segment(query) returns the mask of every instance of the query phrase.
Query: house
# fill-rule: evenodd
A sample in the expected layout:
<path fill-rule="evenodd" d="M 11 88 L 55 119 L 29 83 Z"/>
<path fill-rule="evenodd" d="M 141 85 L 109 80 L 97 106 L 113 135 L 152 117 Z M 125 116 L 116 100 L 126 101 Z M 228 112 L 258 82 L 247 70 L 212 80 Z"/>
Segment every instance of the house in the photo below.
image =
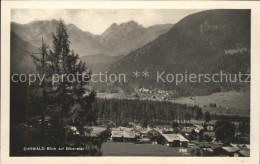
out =
<path fill-rule="evenodd" d="M 134 143 L 137 143 L 141 144 L 144 143 L 151 143 L 151 139 L 147 138 L 141 138 L 137 140 L 138 141 Z"/>
<path fill-rule="evenodd" d="M 140 131 L 139 131 L 135 129 L 131 131 L 135 134 L 135 136 L 136 138 L 140 138 L 141 136 L 141 135 Z"/>
<path fill-rule="evenodd" d="M 156 130 L 149 128 L 145 129 L 144 129 L 140 131 L 141 138 L 142 137 L 156 136 L 158 136 L 158 132 Z"/>
<path fill-rule="evenodd" d="M 249 157 L 250 155 L 250 145 L 246 144 L 230 144 L 231 146 L 236 148 L 239 149 L 240 149 L 240 151 L 235 153 L 234 152 L 234 156 L 239 157 Z"/>
<path fill-rule="evenodd" d="M 148 89 L 142 88 L 140 91 L 141 93 L 145 93 L 146 94 L 150 92 L 150 90 Z"/>
<path fill-rule="evenodd" d="M 235 138 L 236 138 L 238 142 L 239 140 L 239 143 L 244 143 L 245 144 L 250 143 L 250 135 L 248 134 L 243 134 L 237 133 L 239 134 L 235 134 Z"/>
<path fill-rule="evenodd" d="M 194 129 L 194 127 L 183 127 L 180 132 L 181 132 L 182 135 L 186 138 L 190 140 L 195 139 L 196 139 L 196 133 Z"/>
<path fill-rule="evenodd" d="M 159 126 L 156 127 L 158 128 L 154 128 L 155 130 L 161 133 L 166 133 L 164 134 L 169 133 L 167 134 L 172 133 L 173 133 L 174 130 L 171 125 L 161 125 Z"/>
<path fill-rule="evenodd" d="M 222 144 L 205 143 L 202 143 L 200 147 L 203 151 L 203 152 L 206 156 L 210 156 L 219 155 L 222 153 Z"/>
<path fill-rule="evenodd" d="M 140 132 L 141 131 L 144 129 L 143 127 L 139 125 L 135 125 L 135 128 L 134 129 Z"/>
<path fill-rule="evenodd" d="M 112 134 L 111 137 L 112 141 L 123 142 L 123 134 L 124 136 L 123 131 L 113 130 L 112 130 Z"/>
<path fill-rule="evenodd" d="M 231 143 L 230 145 L 233 147 L 236 147 L 241 149 L 242 150 L 250 150 L 250 145 L 248 144 L 235 144 Z"/>
<path fill-rule="evenodd" d="M 214 131 L 214 125 L 212 124 L 208 124 L 206 127 L 208 132 L 209 130 L 210 132 Z"/>
<path fill-rule="evenodd" d="M 112 128 L 115 130 L 122 131 L 133 131 L 134 129 L 135 128 L 131 128 L 120 126 L 116 128 Z"/>
<path fill-rule="evenodd" d="M 220 148 L 222 149 L 221 155 L 222 153 L 222 155 L 231 156 L 236 156 L 236 155 L 240 150 L 241 149 L 237 147 L 225 146 Z"/>
<path fill-rule="evenodd" d="M 203 155 L 208 156 L 213 156 L 214 154 L 214 150 L 212 148 L 208 147 L 205 147 L 201 148 L 203 151 Z"/>
<path fill-rule="evenodd" d="M 91 127 L 84 127 L 84 136 L 86 137 L 97 138 L 99 135 L 100 134 L 106 130 L 106 127 L 98 127 L 95 126 Z M 70 126 L 68 127 L 74 135 L 81 135 L 80 133 L 75 126 Z"/>
<path fill-rule="evenodd" d="M 210 142 L 214 140 L 215 136 L 215 132 L 211 131 L 206 131 L 205 133 L 204 131 L 203 138 L 204 140 L 208 142 Z"/>
<path fill-rule="evenodd" d="M 161 128 L 158 127 L 154 128 L 154 130 L 161 134 L 165 133 L 163 132 L 165 131 Z"/>
<path fill-rule="evenodd" d="M 185 138 L 179 133 L 177 134 L 161 134 L 161 135 L 163 138 L 164 139 L 163 144 L 165 144 L 170 147 L 179 147 L 177 146 L 187 147 L 188 143 L 189 140 L 188 140 Z"/>
<path fill-rule="evenodd" d="M 136 141 L 136 137 L 134 131 L 123 131 L 123 141 L 126 142 L 135 142 Z"/>
<path fill-rule="evenodd" d="M 238 152 L 237 151 L 237 156 L 242 157 L 250 157 L 250 150 L 248 149 L 244 149 L 246 150 L 242 150 Z"/>
<path fill-rule="evenodd" d="M 202 138 L 203 136 L 204 131 L 204 127 L 201 125 L 195 125 L 194 131 L 195 131 L 197 139 L 198 137 Z"/>
<path fill-rule="evenodd" d="M 123 142 L 123 141 L 126 142 L 135 142 L 137 138 L 137 136 L 136 136 L 138 132 L 137 132 L 132 128 L 123 127 L 120 127 L 116 128 L 112 128 L 112 133 L 111 137 L 112 141 Z"/>
<path fill-rule="evenodd" d="M 91 131 L 89 135 L 91 137 L 97 137 L 103 132 L 106 130 L 106 127 L 101 127 L 94 126 L 90 127 L 91 130 L 89 131 Z"/>

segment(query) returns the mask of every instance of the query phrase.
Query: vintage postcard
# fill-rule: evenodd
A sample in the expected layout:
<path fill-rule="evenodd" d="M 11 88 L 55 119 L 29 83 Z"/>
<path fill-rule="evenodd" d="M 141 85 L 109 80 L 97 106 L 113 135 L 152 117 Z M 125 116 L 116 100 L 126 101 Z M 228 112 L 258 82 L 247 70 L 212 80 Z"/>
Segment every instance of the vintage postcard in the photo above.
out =
<path fill-rule="evenodd" d="M 101 1 L 97 2 L 47 1 L 4 1 L 2 5 L 1 42 L 1 85 L 1 163 L 19 163 L 52 162 L 131 163 L 171 163 L 176 162 L 199 163 L 259 163 L 259 67 L 259 55 L 257 51 L 259 40 L 260 2 L 147 2 Z"/>

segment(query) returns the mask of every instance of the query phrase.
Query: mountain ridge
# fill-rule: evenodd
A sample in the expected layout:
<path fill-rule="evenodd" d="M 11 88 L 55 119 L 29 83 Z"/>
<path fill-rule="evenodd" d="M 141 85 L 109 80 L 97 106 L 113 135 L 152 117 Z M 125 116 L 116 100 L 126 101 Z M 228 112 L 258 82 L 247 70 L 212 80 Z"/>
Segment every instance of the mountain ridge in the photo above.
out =
<path fill-rule="evenodd" d="M 219 84 L 191 83 L 184 83 L 178 86 L 174 85 L 171 83 L 156 82 L 156 76 L 155 72 L 159 71 L 174 74 L 187 72 L 192 73 L 214 73 L 221 70 L 228 73 L 248 72 L 247 71 L 250 65 L 250 10 L 207 10 L 187 16 L 174 25 L 170 30 L 149 43 L 125 56 L 123 59 L 116 63 L 108 69 L 108 73 L 125 73 L 128 78 L 130 87 L 138 88 L 142 87 L 151 88 L 161 88 L 167 90 L 177 90 L 180 95 L 203 95 L 218 91 L 222 88 Z M 139 71 L 143 71 L 147 70 L 151 75 L 147 78 L 136 78 L 132 75 L 135 70 Z M 220 85 L 225 85 L 225 88 L 239 88 L 233 84 L 222 84 Z M 229 54 L 227 50 L 232 50 L 237 53 Z M 240 49 L 244 49 L 246 51 L 240 51 Z M 132 66 L 134 62 L 135 67 Z"/>
<path fill-rule="evenodd" d="M 130 52 L 151 41 L 169 29 L 171 25 L 167 24 L 166 25 L 152 26 L 148 28 L 143 28 L 143 26 L 133 21 L 123 23 L 119 24 L 114 23 L 109 27 L 100 35 L 96 35 L 91 33 L 87 31 L 82 30 L 73 24 L 67 24 L 68 31 L 70 38 L 71 44 L 71 48 L 81 56 L 100 54 L 105 54 L 114 56 L 119 55 L 124 55 Z M 39 47 L 41 44 L 41 38 L 44 37 L 45 42 L 51 45 L 52 41 L 52 33 L 55 33 L 58 21 L 54 19 L 53 20 L 39 21 L 33 21 L 26 24 L 20 24 L 15 22 L 11 22 L 11 31 L 15 33 L 19 36 L 24 40 L 34 45 Z M 111 36 L 114 43 L 110 46 Z M 136 34 L 130 34 L 135 30 Z M 122 41 L 122 34 L 125 37 Z M 120 34 L 119 35 L 112 36 L 115 34 Z M 142 39 L 149 37 L 148 39 Z M 131 42 L 130 44 L 127 42 Z"/>

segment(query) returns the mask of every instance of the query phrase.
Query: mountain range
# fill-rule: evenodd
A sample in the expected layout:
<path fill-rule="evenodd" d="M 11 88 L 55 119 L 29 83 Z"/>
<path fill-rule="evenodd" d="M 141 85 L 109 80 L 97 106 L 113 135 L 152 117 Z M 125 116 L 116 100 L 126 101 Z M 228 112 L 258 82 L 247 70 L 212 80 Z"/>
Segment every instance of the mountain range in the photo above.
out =
<path fill-rule="evenodd" d="M 140 25 L 133 21 L 130 21 L 125 23 L 119 24 L 114 23 L 106 30 L 100 35 L 95 35 L 80 29 L 74 24 L 68 24 L 67 28 L 69 36 L 70 36 L 71 48 L 72 49 L 81 56 L 101 54 L 109 55 L 113 56 L 120 55 L 125 55 L 136 49 L 141 47 L 169 30 L 173 26 L 170 24 L 160 25 L 156 25 L 146 28 Z M 43 37 L 47 44 L 52 45 L 52 33 L 54 33 L 58 24 L 58 20 L 47 20 L 45 21 L 34 21 L 27 24 L 20 24 L 13 22 L 11 24 L 11 31 L 20 37 L 25 41 L 35 46 L 39 47 L 41 46 L 42 38 Z"/>
<path fill-rule="evenodd" d="M 209 10 L 190 15 L 184 18 L 174 25 L 169 31 L 155 39 L 155 40 L 134 51 L 109 68 L 109 73 L 125 73 L 128 78 L 128 85 L 134 88 L 156 88 L 154 87 L 161 88 L 168 90 L 174 90 L 181 95 L 202 95 L 220 91 L 222 87 L 226 88 L 240 87 L 235 84 L 225 83 L 220 84 L 218 83 L 183 83 L 179 85 L 175 85 L 175 83 L 165 82 L 161 81 L 157 82 L 157 71 L 161 73 L 161 72 L 165 71 L 164 78 L 169 73 L 173 74 L 198 73 L 205 74 L 207 73 L 212 74 L 221 71 L 228 73 L 249 72 L 250 68 L 250 10 Z M 146 78 L 142 77 L 137 78 L 132 75 L 136 71 L 148 71 L 150 76 Z"/>
<path fill-rule="evenodd" d="M 104 45 L 104 46 L 109 54 L 120 55 L 126 55 L 132 51 L 137 49 L 152 41 L 169 30 L 172 26 L 172 24 L 155 25 L 147 28 L 145 28 L 141 25 L 140 25 L 133 21 L 130 21 L 126 23 L 123 23 L 119 25 L 115 23 L 110 26 L 103 34 L 97 37 L 97 38 L 102 45 Z"/>
<path fill-rule="evenodd" d="M 157 25 L 146 28 L 133 21 L 120 24 L 114 23 L 100 35 L 94 35 L 88 32 L 84 32 L 72 24 L 68 25 L 68 31 L 71 43 L 71 48 L 80 54 L 81 59 L 87 62 L 91 69 L 97 72 L 106 70 L 110 73 L 121 74 L 126 73 L 128 83 L 122 84 L 114 83 L 113 86 L 119 88 L 158 88 L 168 90 L 174 90 L 179 96 L 192 95 L 204 95 L 220 91 L 223 89 L 239 89 L 242 85 L 231 83 L 182 83 L 176 86 L 175 84 L 167 82 L 157 82 L 156 77 L 156 71 L 174 74 L 182 73 L 211 74 L 221 71 L 232 74 L 240 72 L 245 73 L 250 73 L 250 35 L 251 25 L 250 19 L 251 15 L 250 10 L 208 10 L 193 14 L 182 19 L 174 25 Z M 41 37 L 43 36 L 47 43 L 51 44 L 51 33 L 55 31 L 57 20 L 50 21 L 35 21 L 28 24 L 22 25 L 13 22 L 11 27 L 12 31 L 11 36 L 11 67 L 16 67 L 20 69 L 27 66 L 26 64 L 22 65 L 20 63 L 28 62 L 28 59 L 18 56 L 26 52 L 17 49 L 17 47 L 29 50 L 36 50 L 41 43 Z M 137 78 L 132 75 L 136 71 L 142 72 L 147 70 L 149 74 L 148 78 L 141 77 Z"/>

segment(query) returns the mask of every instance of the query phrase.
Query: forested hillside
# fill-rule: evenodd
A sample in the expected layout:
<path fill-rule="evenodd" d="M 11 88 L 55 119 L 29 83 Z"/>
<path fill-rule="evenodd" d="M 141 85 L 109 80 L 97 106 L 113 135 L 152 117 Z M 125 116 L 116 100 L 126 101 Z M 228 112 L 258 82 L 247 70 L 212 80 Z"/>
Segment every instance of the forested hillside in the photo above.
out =
<path fill-rule="evenodd" d="M 177 23 L 166 33 L 162 35 L 150 43 L 137 50 L 132 52 L 109 69 L 109 73 L 124 73 L 127 75 L 129 83 L 127 85 L 133 88 L 140 88 L 144 87 L 149 88 L 161 88 L 167 90 L 172 90 L 176 91 L 178 95 L 182 96 L 189 95 L 204 95 L 223 90 L 238 89 L 242 87 L 241 84 L 235 83 L 182 83 L 177 86 L 173 83 L 156 82 L 156 71 L 175 74 L 185 74 L 186 71 L 188 73 L 203 74 L 207 73 L 212 74 L 221 72 L 233 74 L 250 72 L 250 10 L 209 10 L 190 15 L 184 18 Z M 143 71 L 147 70 L 150 73 L 148 78 L 136 78 L 132 76 L 133 72 L 136 71 Z"/>

